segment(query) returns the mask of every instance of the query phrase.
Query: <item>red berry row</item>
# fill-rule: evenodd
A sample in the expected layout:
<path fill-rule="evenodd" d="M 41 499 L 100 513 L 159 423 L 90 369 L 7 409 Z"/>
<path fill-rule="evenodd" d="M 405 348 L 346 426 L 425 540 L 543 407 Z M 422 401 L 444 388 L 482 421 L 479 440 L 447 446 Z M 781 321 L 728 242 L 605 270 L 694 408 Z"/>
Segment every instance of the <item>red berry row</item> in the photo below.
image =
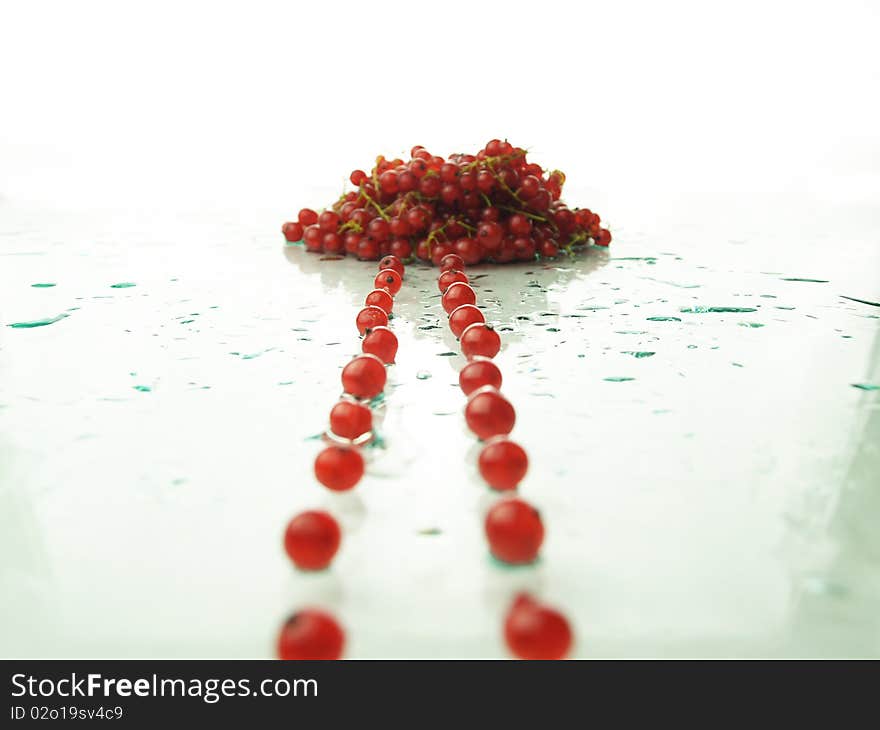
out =
<path fill-rule="evenodd" d="M 330 410 L 328 437 L 335 442 L 323 449 L 315 459 L 314 472 L 318 481 L 331 491 L 346 491 L 355 487 L 364 474 L 365 466 L 360 446 L 372 438 L 373 416 L 369 401 L 383 392 L 387 379 L 386 366 L 394 363 L 398 345 L 397 338 L 388 326 L 395 296 L 403 286 L 404 266 L 398 258 L 389 255 L 382 260 L 371 291 L 367 294 L 364 307 L 356 316 L 355 323 L 361 338 L 362 354 L 352 359 L 342 370 L 343 397 Z M 285 622 L 278 639 L 278 656 L 283 659 L 337 659 L 343 654 L 344 631 L 334 617 L 322 610 L 310 608 L 298 611 Z M 338 550 L 341 540 L 341 530 L 336 520 L 327 511 L 309 510 L 296 515 L 288 524 L 284 537 L 284 547 L 293 564 L 301 570 L 322 570 L 328 567 Z"/>
<path fill-rule="evenodd" d="M 404 260 L 414 257 L 437 265 L 447 254 L 455 253 L 468 265 L 490 260 L 499 263 L 534 260 L 538 256 L 553 259 L 563 251 L 570 253 L 589 245 L 608 246 L 612 236 L 597 214 L 586 208 L 571 209 L 560 199 L 566 176 L 558 170 L 548 171 L 527 159 L 526 151 L 507 142 L 493 139 L 475 155 L 453 154 L 446 159 L 431 154 L 421 146 L 412 147 L 410 160 L 378 158 L 369 174 L 359 169 L 352 172 L 349 180 L 357 189 L 346 193 L 321 213 L 306 208 L 300 211 L 296 220 L 284 223 L 281 230 L 287 242 L 303 242 L 307 250 L 338 255 L 350 254 L 364 260 L 375 260 L 390 253 Z"/>
<path fill-rule="evenodd" d="M 517 421 L 514 407 L 500 392 L 503 378 L 500 370 L 492 360 L 501 349 L 501 339 L 476 305 L 477 297 L 464 272 L 465 262 L 457 254 L 448 254 L 441 260 L 438 286 L 442 294 L 441 303 L 448 315 L 450 328 L 459 341 L 462 353 L 469 362 L 460 370 L 459 383 L 468 400 L 465 409 L 465 419 L 470 430 L 485 443 L 478 458 L 479 472 L 491 488 L 504 492 L 516 489 L 528 470 L 528 458 L 524 449 L 508 437 Z M 506 617 L 504 629 L 505 640 L 513 654 L 523 659 L 560 659 L 568 653 L 572 641 L 570 625 L 562 614 L 526 595 L 519 595 L 513 602 Z M 508 564 L 527 564 L 536 561 L 544 536 L 544 527 L 539 512 L 523 499 L 507 498 L 494 503 L 486 515 L 484 527 L 491 553 L 498 559 Z"/>

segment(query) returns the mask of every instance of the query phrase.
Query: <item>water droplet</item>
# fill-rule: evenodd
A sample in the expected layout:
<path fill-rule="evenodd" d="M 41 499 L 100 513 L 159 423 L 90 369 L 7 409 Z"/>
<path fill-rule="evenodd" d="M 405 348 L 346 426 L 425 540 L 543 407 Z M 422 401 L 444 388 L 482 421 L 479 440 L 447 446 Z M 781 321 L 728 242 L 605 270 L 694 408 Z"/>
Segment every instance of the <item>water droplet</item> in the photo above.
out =
<path fill-rule="evenodd" d="M 829 283 L 829 280 L 823 280 L 808 278 L 788 277 L 784 277 L 780 279 L 783 281 L 792 282 L 817 283 Z"/>
<path fill-rule="evenodd" d="M 110 288 L 118 289 L 135 287 L 137 284 L 130 282 L 119 282 L 121 283 L 112 284 Z"/>
<path fill-rule="evenodd" d="M 455 356 L 459 354 L 452 351 L 448 351 L 446 352 L 438 353 L 438 356 L 444 357 L 448 357 Z"/>
<path fill-rule="evenodd" d="M 738 322 L 739 326 L 750 328 L 760 328 L 766 326 L 762 323 L 754 322 Z"/>
<path fill-rule="evenodd" d="M 49 288 L 54 287 L 57 285 L 54 283 L 35 283 L 30 285 L 32 286 L 30 287 L 37 288 Z"/>
<path fill-rule="evenodd" d="M 678 322 L 682 321 L 679 317 L 663 316 L 656 316 L 654 317 L 648 317 L 646 321 L 656 321 L 660 322 L 669 321 L 674 321 Z"/>
<path fill-rule="evenodd" d="M 440 528 L 432 527 L 430 528 L 424 528 L 417 531 L 417 534 L 424 536 L 436 536 L 442 534 L 442 530 Z"/>
<path fill-rule="evenodd" d="M 429 371 L 425 370 L 419 370 L 416 375 L 416 378 L 420 380 L 425 380 L 429 379 L 433 376 Z"/>
<path fill-rule="evenodd" d="M 850 385 L 855 388 L 867 391 L 875 391 L 880 390 L 880 385 L 869 383 L 854 383 Z"/>
<path fill-rule="evenodd" d="M 744 307 L 731 307 L 717 306 L 709 307 L 697 306 L 690 308 L 681 308 L 680 311 L 684 313 L 746 313 L 758 311 L 756 308 Z"/>
<path fill-rule="evenodd" d="M 152 390 L 153 389 L 149 386 L 143 385 L 134 385 L 133 389 L 140 392 L 151 392 Z"/>
<path fill-rule="evenodd" d="M 12 328 L 33 328 L 51 325 L 69 316 L 68 314 L 62 313 L 55 317 L 14 323 L 7 325 Z"/>
<path fill-rule="evenodd" d="M 652 351 L 623 351 L 622 354 L 630 355 L 638 359 L 648 358 L 654 356 L 656 353 Z"/>
<path fill-rule="evenodd" d="M 623 382 L 632 381 L 636 379 L 633 377 L 629 377 L 616 376 L 612 377 L 608 377 L 602 379 L 605 381 L 610 382 Z"/>

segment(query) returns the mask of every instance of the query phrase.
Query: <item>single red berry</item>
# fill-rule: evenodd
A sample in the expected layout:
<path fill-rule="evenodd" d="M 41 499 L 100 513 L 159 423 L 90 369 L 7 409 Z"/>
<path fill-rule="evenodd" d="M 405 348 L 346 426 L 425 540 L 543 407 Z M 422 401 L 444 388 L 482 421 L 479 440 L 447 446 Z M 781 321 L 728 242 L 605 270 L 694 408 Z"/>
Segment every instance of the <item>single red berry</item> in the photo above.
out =
<path fill-rule="evenodd" d="M 388 290 L 392 296 L 396 295 L 400 290 L 402 286 L 402 279 L 400 274 L 393 269 L 383 269 L 375 276 L 374 283 L 375 288 L 384 289 Z"/>
<path fill-rule="evenodd" d="M 604 228 L 600 230 L 598 236 L 595 240 L 595 243 L 600 246 L 606 247 L 610 245 L 612 238 L 611 234 L 609 230 Z"/>
<path fill-rule="evenodd" d="M 285 222 L 282 227 L 282 232 L 287 242 L 297 242 L 303 239 L 304 227 L 300 222 Z"/>
<path fill-rule="evenodd" d="M 410 235 L 411 230 L 408 221 L 402 217 L 392 217 L 389 224 L 391 234 L 396 237 L 405 237 Z M 393 267 L 385 267 L 389 269 Z"/>
<path fill-rule="evenodd" d="M 528 468 L 528 458 L 523 448 L 514 442 L 504 438 L 490 440 L 481 452 L 478 458 L 478 467 L 483 478 L 492 488 L 501 491 L 515 489 L 526 473 Z"/>
<path fill-rule="evenodd" d="M 573 640 L 572 630 L 566 618 L 558 611 L 536 601 L 526 594 L 521 594 L 515 598 L 507 614 L 504 625 L 504 633 L 506 644 L 513 655 L 523 660 L 560 660 L 567 656 L 571 648 Z"/>
<path fill-rule="evenodd" d="M 370 354 L 364 354 L 354 358 L 343 368 L 341 377 L 343 388 L 347 393 L 359 398 L 372 398 L 381 393 L 385 386 L 387 378 L 385 367 L 380 358 Z"/>
<path fill-rule="evenodd" d="M 381 259 L 378 265 L 378 270 L 391 269 L 395 271 L 403 278 L 405 273 L 405 268 L 401 260 L 397 256 L 391 255 L 387 255 Z"/>
<path fill-rule="evenodd" d="M 464 283 L 459 282 L 450 285 L 444 293 L 441 299 L 441 303 L 445 311 L 449 314 L 455 309 L 465 304 L 470 304 L 472 305 L 476 303 L 476 294 L 472 287 Z"/>
<path fill-rule="evenodd" d="M 453 310 L 449 315 L 449 323 L 450 329 L 456 338 L 460 338 L 465 329 L 475 323 L 480 323 L 485 322 L 485 318 L 481 310 L 476 306 L 472 304 L 464 304 Z"/>
<path fill-rule="evenodd" d="M 352 440 L 357 439 L 372 430 L 372 412 L 366 405 L 349 400 L 341 400 L 333 406 L 330 412 L 329 420 L 332 433 L 339 437 Z"/>
<path fill-rule="evenodd" d="M 359 186 L 367 180 L 367 176 L 365 172 L 358 169 L 353 171 L 350 175 L 350 180 L 353 185 Z"/>
<path fill-rule="evenodd" d="M 490 386 L 496 389 L 500 389 L 502 384 L 502 375 L 500 369 L 489 359 L 480 356 L 476 356 L 462 368 L 459 374 L 459 384 L 464 394 L 468 396 L 474 391 L 485 386 Z"/>
<path fill-rule="evenodd" d="M 394 195 L 399 191 L 398 180 L 398 174 L 392 170 L 388 170 L 380 175 L 378 179 L 382 192 L 388 195 Z"/>
<path fill-rule="evenodd" d="M 485 221 L 478 226 L 477 231 L 477 240 L 486 251 L 494 251 L 498 249 L 503 239 L 504 233 L 503 228 L 498 223 L 491 221 Z"/>
<path fill-rule="evenodd" d="M 438 287 L 441 293 L 445 292 L 450 285 L 457 282 L 468 283 L 468 277 L 461 271 L 452 269 L 444 271 L 438 278 Z"/>
<path fill-rule="evenodd" d="M 544 537 L 544 530 L 540 515 L 536 509 L 521 499 L 511 498 L 497 502 L 488 512 L 485 522 L 485 530 L 491 552 L 498 559 L 511 564 L 524 564 L 533 562 L 536 558 Z"/>
<path fill-rule="evenodd" d="M 465 418 L 468 426 L 475 435 L 482 440 L 486 440 L 494 436 L 509 434 L 513 429 L 516 419 L 515 410 L 508 400 L 501 395 L 496 389 L 486 387 L 476 390 L 470 396 L 465 409 Z"/>
<path fill-rule="evenodd" d="M 382 326 L 388 325 L 388 315 L 382 308 L 370 305 L 366 307 L 359 312 L 356 318 L 356 324 L 360 334 L 364 335 L 367 330 Z"/>
<path fill-rule="evenodd" d="M 383 289 L 375 289 L 366 296 L 365 302 L 365 306 L 375 306 L 381 308 L 388 314 L 392 313 L 393 305 L 393 298 L 387 290 Z"/>
<path fill-rule="evenodd" d="M 338 660 L 342 656 L 345 640 L 344 630 L 331 615 L 318 609 L 303 609 L 293 614 L 284 624 L 277 641 L 278 658 L 284 660 Z"/>
<path fill-rule="evenodd" d="M 413 251 L 411 243 L 408 238 L 396 238 L 391 241 L 389 248 L 390 253 L 396 256 L 400 259 L 407 259 L 412 256 Z"/>
<path fill-rule="evenodd" d="M 373 239 L 367 238 L 363 238 L 358 244 L 357 255 L 360 260 L 379 260 L 380 254 L 379 243 Z"/>
<path fill-rule="evenodd" d="M 331 445 L 319 453 L 315 460 L 314 467 L 315 476 L 319 482 L 332 491 L 346 491 L 353 488 L 360 480 L 364 472 L 364 463 L 363 458 L 357 449 L 344 446 Z"/>
<path fill-rule="evenodd" d="M 301 209 L 298 214 L 298 222 L 305 227 L 312 225 L 317 224 L 318 220 L 318 215 L 313 209 Z"/>
<path fill-rule="evenodd" d="M 385 326 L 377 326 L 368 330 L 362 342 L 362 349 L 364 353 L 372 354 L 378 357 L 386 364 L 393 364 L 398 348 L 398 341 L 396 336 L 392 330 Z"/>
<path fill-rule="evenodd" d="M 339 224 L 339 216 L 335 211 L 329 210 L 324 210 L 318 217 L 318 224 L 320 229 L 326 232 L 335 232 Z"/>
<path fill-rule="evenodd" d="M 525 216 L 521 214 L 515 214 L 510 216 L 507 222 L 508 229 L 512 235 L 525 237 L 529 235 L 531 231 L 531 221 Z"/>
<path fill-rule="evenodd" d="M 549 239 L 542 242 L 540 250 L 542 256 L 546 258 L 556 258 L 559 254 L 559 247 L 555 240 Z"/>
<path fill-rule="evenodd" d="M 458 254 L 445 254 L 440 262 L 440 268 L 442 273 L 454 269 L 459 271 L 463 271 L 465 267 L 465 262 Z"/>
<path fill-rule="evenodd" d="M 341 531 L 336 521 L 329 513 L 322 511 L 305 511 L 294 517 L 287 526 L 284 538 L 284 547 L 289 557 L 298 568 L 306 570 L 321 570 L 327 567 L 338 550 L 341 539 Z"/>
<path fill-rule="evenodd" d="M 460 337 L 461 351 L 468 360 L 477 355 L 492 358 L 500 351 L 502 340 L 492 325 L 478 322 L 470 325 L 463 331 Z"/>
<path fill-rule="evenodd" d="M 305 228 L 303 238 L 306 250 L 313 252 L 318 252 L 322 250 L 324 233 L 317 225 L 311 225 Z"/>
<path fill-rule="evenodd" d="M 322 239 L 322 247 L 325 252 L 333 254 L 341 254 L 344 250 L 344 238 L 335 232 L 326 232 Z"/>

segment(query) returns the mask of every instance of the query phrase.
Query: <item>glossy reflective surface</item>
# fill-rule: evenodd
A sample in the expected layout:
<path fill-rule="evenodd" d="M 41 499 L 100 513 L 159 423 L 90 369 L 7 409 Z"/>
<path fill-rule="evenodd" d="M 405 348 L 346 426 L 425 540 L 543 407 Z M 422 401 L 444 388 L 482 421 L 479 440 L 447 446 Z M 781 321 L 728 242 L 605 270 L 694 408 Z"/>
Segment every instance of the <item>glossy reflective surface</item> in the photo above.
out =
<path fill-rule="evenodd" d="M 331 495 L 315 483 L 310 467 L 339 386 L 340 367 L 360 348 L 353 320 L 373 279 L 374 264 L 325 260 L 279 243 L 282 212 L 72 212 L 5 201 L 0 208 L 0 581 L 6 607 L 0 629 L 0 648 L 5 656 L 268 656 L 284 616 L 301 604 L 331 609 L 347 627 L 349 657 L 503 656 L 500 619 L 514 589 L 527 588 L 565 611 L 576 627 L 578 656 L 880 655 L 880 390 L 880 274 L 872 209 L 829 210 L 827 227 L 801 217 L 795 200 L 758 201 L 734 221 L 723 200 L 693 199 L 688 222 L 671 221 L 644 200 L 611 212 L 615 244 L 575 260 L 471 270 L 480 303 L 502 333 L 503 390 L 518 409 L 514 436 L 528 450 L 532 466 L 519 492 L 541 510 L 548 532 L 540 561 L 530 568 L 504 568 L 489 558 L 480 523 L 493 498 L 475 472 L 476 446 L 463 425 L 457 345 L 446 327 L 433 270 L 410 266 L 391 321 L 401 344 L 378 421 L 380 443 L 369 450 L 368 475 L 352 494 Z M 343 546 L 331 570 L 311 575 L 294 572 L 281 549 L 282 530 L 295 511 L 317 507 L 331 510 L 344 526 Z"/>

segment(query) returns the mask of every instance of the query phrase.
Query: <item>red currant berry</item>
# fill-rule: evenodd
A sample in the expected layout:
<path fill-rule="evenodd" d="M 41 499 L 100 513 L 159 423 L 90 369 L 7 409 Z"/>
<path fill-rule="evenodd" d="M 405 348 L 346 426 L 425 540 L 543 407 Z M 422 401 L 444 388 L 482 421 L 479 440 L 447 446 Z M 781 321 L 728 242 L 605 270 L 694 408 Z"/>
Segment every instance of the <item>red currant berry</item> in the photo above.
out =
<path fill-rule="evenodd" d="M 378 241 L 368 238 L 363 238 L 358 242 L 357 253 L 358 258 L 362 260 L 378 260 L 380 256 L 380 249 Z"/>
<path fill-rule="evenodd" d="M 390 224 L 381 218 L 375 218 L 367 225 L 367 235 L 375 240 L 380 242 L 385 241 L 390 237 Z"/>
<path fill-rule="evenodd" d="M 382 326 L 388 325 L 388 316 L 384 309 L 372 305 L 366 307 L 359 312 L 356 318 L 356 324 L 360 334 L 364 335 L 367 330 Z"/>
<path fill-rule="evenodd" d="M 477 231 L 477 239 L 484 249 L 490 251 L 496 251 L 502 242 L 504 232 L 502 228 L 498 223 L 491 221 L 486 221 L 479 225 Z"/>
<path fill-rule="evenodd" d="M 449 286 L 441 298 L 441 303 L 445 311 L 449 314 L 455 309 L 465 304 L 475 304 L 476 300 L 476 294 L 472 287 L 460 281 Z"/>
<path fill-rule="evenodd" d="M 344 252 L 344 238 L 335 232 L 326 232 L 322 239 L 322 246 L 324 251 L 331 254 L 338 254 Z"/>
<path fill-rule="evenodd" d="M 476 177 L 476 181 L 477 189 L 484 194 L 488 195 L 491 192 L 495 185 L 495 177 L 489 170 L 481 170 Z"/>
<path fill-rule="evenodd" d="M 327 232 L 336 232 L 339 222 L 339 216 L 335 211 L 329 210 L 324 210 L 318 217 L 318 225 L 321 230 Z"/>
<path fill-rule="evenodd" d="M 349 400 L 341 400 L 331 408 L 329 419 L 331 432 L 339 437 L 351 440 L 355 440 L 372 430 L 372 412 L 366 405 Z"/>
<path fill-rule="evenodd" d="M 490 386 L 496 389 L 500 389 L 502 384 L 502 375 L 500 370 L 494 362 L 487 358 L 476 356 L 462 368 L 459 374 L 459 384 L 464 394 L 468 396 L 476 390 L 485 386 Z"/>
<path fill-rule="evenodd" d="M 555 240 L 549 239 L 542 242 L 540 250 L 542 256 L 546 258 L 556 258 L 559 254 L 559 247 Z"/>
<path fill-rule="evenodd" d="M 399 238 L 391 241 L 389 248 L 390 254 L 397 256 L 400 259 L 408 259 L 412 254 L 412 245 L 408 239 L 404 238 Z"/>
<path fill-rule="evenodd" d="M 515 410 L 508 400 L 501 395 L 497 390 L 489 388 L 482 388 L 471 393 L 465 409 L 465 419 L 470 430 L 480 439 L 486 440 L 494 436 L 507 435 L 512 431 L 516 420 Z"/>
<path fill-rule="evenodd" d="M 478 459 L 478 467 L 483 478 L 493 489 L 501 491 L 515 489 L 526 473 L 528 468 L 528 458 L 523 448 L 514 442 L 503 438 L 491 440 L 482 450 Z"/>
<path fill-rule="evenodd" d="M 362 349 L 364 353 L 372 354 L 378 357 L 386 364 L 393 364 L 398 348 L 398 341 L 396 336 L 392 330 L 385 326 L 377 326 L 368 330 L 362 342 Z"/>
<path fill-rule="evenodd" d="M 384 269 L 391 269 L 395 271 L 403 278 L 405 272 L 405 268 L 401 260 L 397 256 L 391 255 L 387 255 L 380 260 L 378 267 L 380 271 Z"/>
<path fill-rule="evenodd" d="M 367 176 L 365 172 L 359 169 L 353 171 L 350 175 L 350 182 L 355 186 L 359 186 L 367 180 Z"/>
<path fill-rule="evenodd" d="M 519 214 L 514 214 L 507 220 L 508 230 L 515 236 L 521 236 L 525 237 L 529 235 L 531 231 L 531 221 L 526 216 Z"/>
<path fill-rule="evenodd" d="M 287 242 L 297 242 L 303 239 L 304 227 L 301 223 L 295 222 L 285 222 L 282 227 L 282 232 Z"/>
<path fill-rule="evenodd" d="M 485 522 L 485 531 L 492 554 L 498 559 L 511 564 L 524 564 L 533 562 L 536 558 L 544 537 L 544 528 L 538 511 L 523 500 L 513 498 L 500 501 L 489 510 Z"/>
<path fill-rule="evenodd" d="M 506 644 L 513 655 L 523 660 L 561 660 L 569 654 L 573 640 L 572 631 L 566 618 L 556 610 L 541 604 L 525 594 L 516 597 L 507 614 L 504 625 L 504 633 Z"/>
<path fill-rule="evenodd" d="M 364 474 L 364 461 L 359 451 L 354 448 L 332 445 L 321 451 L 315 459 L 314 472 L 318 481 L 332 491 L 346 491 L 354 487 Z"/>
<path fill-rule="evenodd" d="M 438 278 L 438 287 L 441 293 L 445 292 L 450 285 L 457 282 L 468 283 L 468 278 L 462 271 L 451 269 L 442 272 Z"/>
<path fill-rule="evenodd" d="M 388 170 L 380 175 L 378 179 L 382 192 L 388 195 L 395 195 L 398 191 L 398 174 L 392 170 Z"/>
<path fill-rule="evenodd" d="M 477 322 L 470 325 L 463 331 L 460 337 L 460 344 L 462 352 L 468 360 L 475 356 L 480 356 L 492 358 L 499 352 L 501 345 L 501 338 L 491 325 Z"/>
<path fill-rule="evenodd" d="M 364 354 L 354 358 L 343 368 L 341 378 L 344 391 L 358 398 L 373 398 L 383 391 L 387 378 L 385 367 L 381 360 L 373 354 Z"/>
<path fill-rule="evenodd" d="M 382 269 L 377 275 L 374 280 L 374 287 L 387 289 L 392 296 L 396 295 L 400 290 L 402 286 L 402 282 L 401 275 L 396 271 L 392 269 Z"/>
<path fill-rule="evenodd" d="M 318 215 L 313 209 L 301 209 L 298 214 L 298 222 L 305 227 L 317 224 L 318 220 Z"/>
<path fill-rule="evenodd" d="M 399 173 L 398 178 L 398 189 L 399 193 L 406 193 L 415 190 L 418 186 L 418 178 L 408 169 Z"/>
<path fill-rule="evenodd" d="M 464 304 L 452 311 L 449 316 L 449 323 L 450 329 L 456 338 L 460 338 L 465 329 L 475 323 L 480 323 L 485 322 L 485 318 L 481 310 L 473 304 Z"/>
<path fill-rule="evenodd" d="M 393 298 L 387 290 L 383 289 L 375 289 L 366 296 L 365 303 L 366 307 L 374 306 L 378 307 L 386 312 L 386 314 L 391 314 L 393 307 Z"/>
<path fill-rule="evenodd" d="M 304 229 L 303 239 L 305 246 L 308 251 L 317 252 L 322 251 L 324 232 L 316 225 L 311 225 Z"/>
<path fill-rule="evenodd" d="M 297 568 L 308 570 L 321 570 L 327 567 L 338 550 L 341 539 L 341 531 L 336 521 L 329 513 L 322 511 L 305 511 L 294 517 L 288 525 L 284 537 L 284 545 L 286 552 Z"/>
<path fill-rule="evenodd" d="M 420 180 L 418 189 L 422 196 L 429 198 L 438 196 L 440 192 L 442 184 L 439 177 L 433 175 L 429 176 L 425 176 Z"/>
<path fill-rule="evenodd" d="M 595 239 L 595 243 L 600 246 L 606 247 L 610 245 L 612 238 L 611 234 L 609 230 L 602 228 L 604 229 L 600 229 L 598 237 Z"/>
<path fill-rule="evenodd" d="M 286 660 L 338 660 L 342 656 L 345 640 L 343 629 L 329 613 L 315 609 L 303 609 L 294 614 L 285 622 L 278 637 L 277 648 L 279 659 Z"/>
<path fill-rule="evenodd" d="M 441 272 L 445 272 L 451 270 L 463 271 L 465 267 L 465 262 L 459 255 L 451 253 L 443 256 L 440 262 L 440 268 Z"/>
<path fill-rule="evenodd" d="M 389 223 L 391 234 L 397 237 L 407 237 L 410 233 L 410 226 L 407 220 L 402 217 L 392 217 Z"/>
<path fill-rule="evenodd" d="M 460 238 L 455 243 L 455 250 L 462 258 L 466 265 L 473 265 L 479 263 L 483 255 L 483 251 L 479 243 L 475 240 L 471 238 Z"/>
<path fill-rule="evenodd" d="M 527 175 L 521 180 L 519 192 L 521 198 L 528 199 L 536 195 L 540 189 L 540 181 L 535 175 Z"/>

